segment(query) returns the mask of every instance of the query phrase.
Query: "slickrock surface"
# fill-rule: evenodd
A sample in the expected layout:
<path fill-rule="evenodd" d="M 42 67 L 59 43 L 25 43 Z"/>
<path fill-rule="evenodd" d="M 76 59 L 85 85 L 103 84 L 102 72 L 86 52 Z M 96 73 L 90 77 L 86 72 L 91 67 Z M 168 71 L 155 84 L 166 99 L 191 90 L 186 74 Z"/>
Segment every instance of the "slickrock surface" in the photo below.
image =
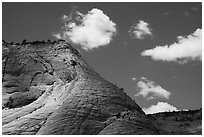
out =
<path fill-rule="evenodd" d="M 124 92 L 116 86 L 107 81 L 95 72 L 83 59 L 77 50 L 73 48 L 65 41 L 60 40 L 56 42 L 50 42 L 28 43 L 17 45 L 12 45 L 3 43 L 2 50 L 2 69 L 3 73 L 2 94 L 2 130 L 3 134 L 29 135 L 30 134 L 52 134 L 50 135 L 59 134 L 112 134 L 158 134 L 158 131 L 138 105 Z"/>

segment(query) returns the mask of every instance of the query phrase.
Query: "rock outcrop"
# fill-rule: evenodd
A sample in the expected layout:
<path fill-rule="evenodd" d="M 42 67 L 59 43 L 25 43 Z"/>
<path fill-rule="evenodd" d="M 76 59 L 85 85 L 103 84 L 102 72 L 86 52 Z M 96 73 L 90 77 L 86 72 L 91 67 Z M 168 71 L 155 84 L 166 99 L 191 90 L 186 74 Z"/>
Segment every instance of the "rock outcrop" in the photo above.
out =
<path fill-rule="evenodd" d="M 66 42 L 61 40 L 54 42 L 45 42 L 25 43 L 18 45 L 12 45 L 4 42 L 2 46 L 2 98 L 2 130 L 3 134 L 28 135 L 36 134 L 40 135 L 49 134 L 51 135 L 80 134 L 159 134 L 158 130 L 145 114 L 139 106 L 128 96 L 121 89 L 107 81 L 93 70 L 84 60 L 79 53 L 79 52 Z"/>

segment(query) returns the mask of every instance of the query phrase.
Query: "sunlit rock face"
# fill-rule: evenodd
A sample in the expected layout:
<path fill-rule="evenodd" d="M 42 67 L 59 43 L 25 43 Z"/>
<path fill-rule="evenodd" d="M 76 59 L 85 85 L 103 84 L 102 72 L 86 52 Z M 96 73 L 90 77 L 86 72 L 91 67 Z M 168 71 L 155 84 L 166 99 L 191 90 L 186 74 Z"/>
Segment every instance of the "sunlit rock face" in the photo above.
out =
<path fill-rule="evenodd" d="M 2 45 L 2 130 L 3 134 L 27 135 L 31 134 L 46 135 L 51 134 L 49 135 L 88 134 L 158 134 L 158 130 L 154 126 L 139 106 L 117 86 L 107 81 L 93 70 L 84 60 L 81 56 L 78 51 L 65 41 L 60 40 L 55 42 L 28 42 L 17 45 L 12 45 L 5 42 Z"/>

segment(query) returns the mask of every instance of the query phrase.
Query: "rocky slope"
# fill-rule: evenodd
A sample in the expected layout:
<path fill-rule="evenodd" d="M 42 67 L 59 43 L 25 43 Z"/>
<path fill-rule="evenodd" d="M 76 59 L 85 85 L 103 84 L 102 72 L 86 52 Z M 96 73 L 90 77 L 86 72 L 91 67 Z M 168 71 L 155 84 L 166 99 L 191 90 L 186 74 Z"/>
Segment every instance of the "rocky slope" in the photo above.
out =
<path fill-rule="evenodd" d="M 32 134 L 44 135 L 45 134 L 61 134 L 131 134 L 159 134 L 159 131 L 150 119 L 135 102 L 120 89 L 107 81 L 98 74 L 84 61 L 79 52 L 66 42 L 61 40 L 57 41 L 51 42 L 23 42 L 22 44 L 14 45 L 3 42 L 2 47 L 2 99 L 2 130 L 3 134 L 27 135 Z"/>
<path fill-rule="evenodd" d="M 202 109 L 197 109 L 199 110 L 180 111 L 176 112 L 175 111 L 171 112 L 165 112 L 153 114 L 148 115 L 148 117 L 152 120 L 154 124 L 159 130 L 160 134 L 175 135 L 202 135 Z"/>

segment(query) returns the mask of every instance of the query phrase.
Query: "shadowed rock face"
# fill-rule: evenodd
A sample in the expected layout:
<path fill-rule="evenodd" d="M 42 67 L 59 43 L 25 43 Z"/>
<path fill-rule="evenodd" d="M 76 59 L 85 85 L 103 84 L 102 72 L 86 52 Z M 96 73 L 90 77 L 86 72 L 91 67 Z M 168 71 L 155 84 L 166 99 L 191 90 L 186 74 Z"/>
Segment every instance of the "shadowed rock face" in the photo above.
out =
<path fill-rule="evenodd" d="M 10 45 L 3 42 L 2 51 L 2 69 L 3 73 L 2 94 L 2 130 L 3 134 L 15 134 L 19 135 L 26 134 L 53 134 L 96 134 L 158 134 L 158 130 L 156 129 L 148 118 L 137 104 L 119 88 L 107 81 L 95 72 L 83 59 L 77 51 L 64 41 L 56 41 L 58 42 L 34 43 L 30 43 L 18 45 Z"/>

